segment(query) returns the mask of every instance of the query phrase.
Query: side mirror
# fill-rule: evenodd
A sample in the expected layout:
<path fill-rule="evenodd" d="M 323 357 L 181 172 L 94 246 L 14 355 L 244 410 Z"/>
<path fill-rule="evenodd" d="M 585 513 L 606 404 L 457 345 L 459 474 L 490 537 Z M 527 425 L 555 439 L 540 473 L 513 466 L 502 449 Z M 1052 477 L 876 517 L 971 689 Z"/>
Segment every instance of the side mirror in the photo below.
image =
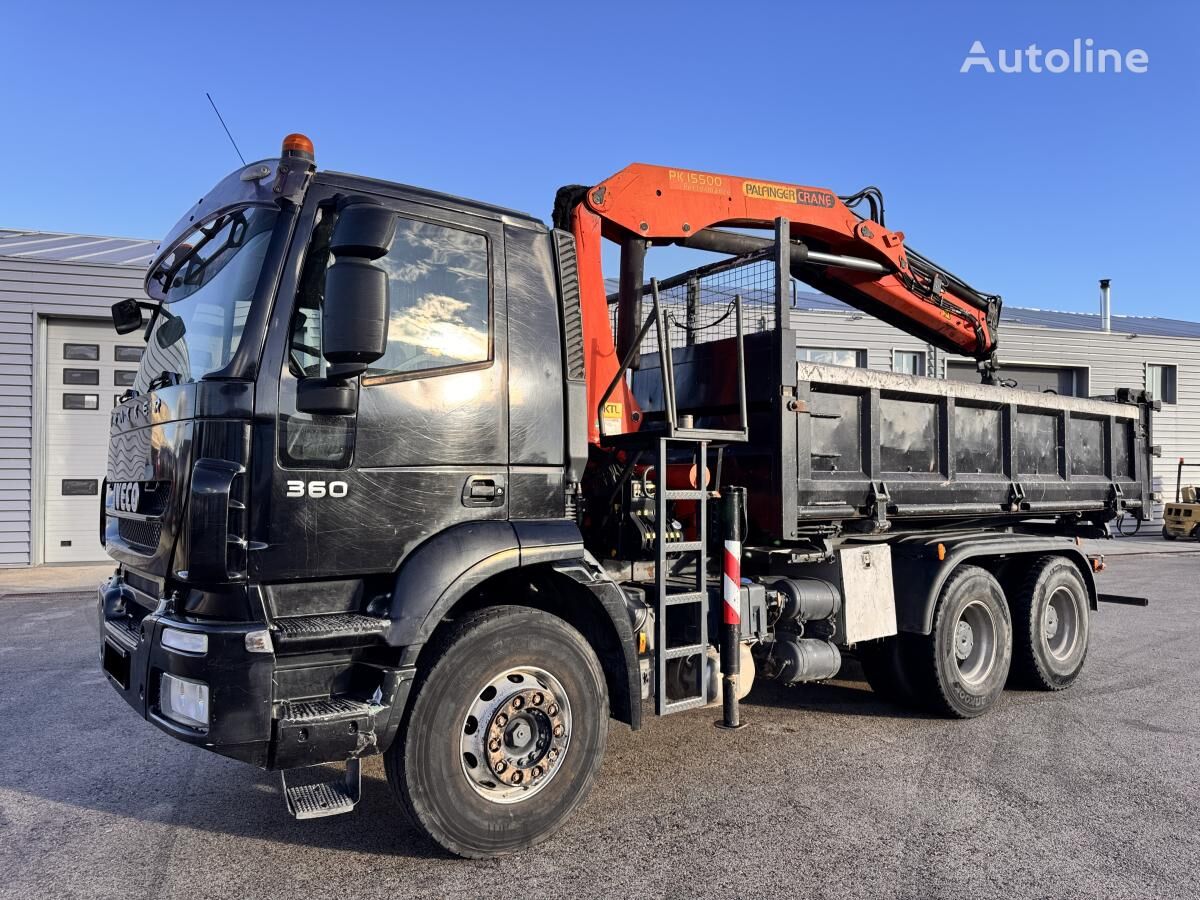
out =
<path fill-rule="evenodd" d="M 349 202 L 340 211 L 330 241 L 330 250 L 337 257 L 358 257 L 373 261 L 386 255 L 392 244 L 396 229 L 396 214 L 386 208 L 367 202 Z"/>
<path fill-rule="evenodd" d="M 138 301 L 132 297 L 113 304 L 111 308 L 111 314 L 114 327 L 117 333 L 122 335 L 131 333 L 141 328 L 143 324 L 143 317 L 141 307 Z"/>
<path fill-rule="evenodd" d="M 299 412 L 315 415 L 341 416 L 354 414 L 357 409 L 357 382 L 335 377 L 310 377 L 299 380 L 296 389 L 296 407 Z"/>
<path fill-rule="evenodd" d="M 155 331 L 155 338 L 160 347 L 167 349 L 179 341 L 185 333 L 186 327 L 183 319 L 173 315 L 164 319 Z M 158 315 L 163 316 L 168 314 L 161 313 Z"/>
<path fill-rule="evenodd" d="M 342 210 L 329 243 L 336 260 L 326 273 L 324 305 L 322 320 L 322 351 L 327 362 L 340 366 L 339 375 L 356 376 L 386 352 L 388 325 L 388 275 L 383 269 L 372 262 L 386 254 L 394 237 L 396 225 L 394 213 L 381 207 L 364 203 L 351 203 Z"/>

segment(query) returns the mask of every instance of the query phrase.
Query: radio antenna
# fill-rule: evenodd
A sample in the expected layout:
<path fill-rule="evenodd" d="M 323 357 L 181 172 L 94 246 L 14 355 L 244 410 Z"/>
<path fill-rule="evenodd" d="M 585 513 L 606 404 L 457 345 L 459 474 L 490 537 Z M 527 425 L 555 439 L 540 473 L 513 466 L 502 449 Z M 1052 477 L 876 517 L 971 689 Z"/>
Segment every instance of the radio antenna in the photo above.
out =
<path fill-rule="evenodd" d="M 240 159 L 243 166 L 245 165 L 245 160 L 232 135 L 213 99 L 210 93 L 206 92 L 206 96 L 218 119 Z"/>

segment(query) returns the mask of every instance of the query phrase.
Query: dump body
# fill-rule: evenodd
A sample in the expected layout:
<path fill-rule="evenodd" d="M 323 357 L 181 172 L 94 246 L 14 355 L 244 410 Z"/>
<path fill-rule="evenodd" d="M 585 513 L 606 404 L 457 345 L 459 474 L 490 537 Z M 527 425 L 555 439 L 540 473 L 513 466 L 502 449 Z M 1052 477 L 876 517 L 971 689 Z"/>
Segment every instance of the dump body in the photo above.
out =
<path fill-rule="evenodd" d="M 733 483 L 754 485 L 749 510 L 752 534 L 759 540 L 796 539 L 815 527 L 837 524 L 846 530 L 918 529 L 968 521 L 986 527 L 1067 516 L 1101 524 L 1125 508 L 1137 515 L 1150 506 L 1150 408 L 1145 404 L 1095 400 L 855 368 L 796 362 L 777 346 L 795 346 L 794 332 L 749 334 L 745 339 L 750 440 L 725 449 L 726 478 Z M 673 349 L 679 407 L 694 410 L 706 424 L 721 422 L 723 413 L 710 413 L 733 401 L 714 387 L 735 362 L 736 343 L 726 339 Z M 662 406 L 657 355 L 648 355 L 634 379 L 637 398 L 648 410 Z"/>

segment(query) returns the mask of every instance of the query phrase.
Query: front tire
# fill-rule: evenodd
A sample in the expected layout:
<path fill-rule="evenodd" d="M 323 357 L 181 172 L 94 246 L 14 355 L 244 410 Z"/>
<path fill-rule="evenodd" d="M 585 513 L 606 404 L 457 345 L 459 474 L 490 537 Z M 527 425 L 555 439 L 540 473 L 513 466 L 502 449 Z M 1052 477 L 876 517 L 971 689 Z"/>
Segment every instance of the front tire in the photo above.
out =
<path fill-rule="evenodd" d="M 1013 601 L 1012 613 L 1016 631 L 1013 666 L 1014 680 L 1026 687 L 1058 692 L 1073 684 L 1081 672 L 1087 655 L 1089 635 L 1089 598 L 1086 583 L 1074 563 L 1061 555 L 1037 559 Z"/>
<path fill-rule="evenodd" d="M 609 709 L 606 683 L 598 659 L 583 635 L 550 612 L 506 605 L 474 612 L 455 624 L 438 645 L 434 662 L 421 680 L 397 738 L 385 755 L 385 766 L 392 791 L 414 824 L 449 852 L 469 858 L 491 858 L 531 847 L 549 837 L 583 801 L 598 774 L 606 744 Z"/>
<path fill-rule="evenodd" d="M 963 564 L 949 576 L 939 593 L 931 635 L 914 637 L 912 657 L 914 681 L 920 686 L 922 698 L 933 712 L 957 718 L 973 718 L 986 712 L 1002 694 L 1012 661 L 1012 621 L 1002 587 L 986 569 Z"/>

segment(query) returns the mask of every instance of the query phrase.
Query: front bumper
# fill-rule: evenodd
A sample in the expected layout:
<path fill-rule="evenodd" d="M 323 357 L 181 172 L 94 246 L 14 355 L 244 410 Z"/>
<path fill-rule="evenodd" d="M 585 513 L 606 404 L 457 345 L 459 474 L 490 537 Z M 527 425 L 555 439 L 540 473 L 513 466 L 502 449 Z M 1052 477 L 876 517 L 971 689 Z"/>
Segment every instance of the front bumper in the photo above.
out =
<path fill-rule="evenodd" d="M 274 654 L 252 653 L 246 650 L 246 634 L 264 629 L 263 623 L 213 624 L 175 618 L 167 614 L 163 604 L 140 618 L 129 611 L 136 602 L 118 574 L 99 589 L 98 603 L 101 632 L 100 659 L 109 682 L 137 713 L 176 738 L 261 767 L 269 767 L 271 752 Z M 177 723 L 162 715 L 158 690 L 163 672 L 209 685 L 209 727 L 201 729 Z M 181 652 L 162 646 L 161 633 L 166 626 L 185 631 L 202 632 L 208 636 L 208 650 L 202 655 Z"/>
<path fill-rule="evenodd" d="M 285 657 L 282 664 L 274 652 L 251 652 L 246 645 L 246 635 L 268 627 L 263 622 L 214 622 L 172 614 L 164 601 L 147 612 L 146 601 L 154 599 L 136 595 L 118 573 L 99 588 L 100 662 L 110 684 L 140 716 L 177 739 L 262 768 L 277 769 L 339 761 L 385 750 L 401 717 L 392 710 L 403 709 L 412 673 L 382 669 L 387 703 L 372 705 L 359 716 L 333 721 L 297 721 L 295 711 L 325 696 L 289 697 L 281 685 L 314 685 L 328 683 L 331 667 L 328 658 Z M 159 692 L 163 673 L 208 685 L 209 726 L 200 729 L 176 722 L 162 714 Z M 166 627 L 207 635 L 207 652 L 200 654 L 183 652 L 162 645 L 162 634 Z M 339 665 L 348 672 L 355 664 L 349 659 Z"/>

